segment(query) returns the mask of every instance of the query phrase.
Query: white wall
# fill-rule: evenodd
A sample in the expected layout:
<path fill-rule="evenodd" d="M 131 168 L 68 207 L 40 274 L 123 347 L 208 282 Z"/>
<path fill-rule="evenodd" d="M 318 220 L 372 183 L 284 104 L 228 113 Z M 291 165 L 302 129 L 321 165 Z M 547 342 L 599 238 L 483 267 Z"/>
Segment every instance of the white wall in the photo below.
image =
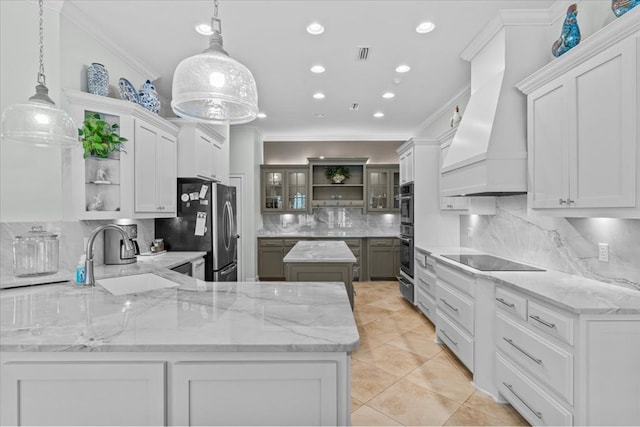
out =
<path fill-rule="evenodd" d="M 259 211 L 260 203 L 260 165 L 263 160 L 263 137 L 255 128 L 244 126 L 231 126 L 229 142 L 230 146 L 230 173 L 244 174 L 246 181 L 245 196 L 246 204 L 242 213 L 245 226 L 245 235 L 241 236 L 243 247 L 242 260 L 244 267 L 245 280 L 250 281 L 255 279 L 257 275 L 257 230 L 262 228 L 262 219 Z"/>

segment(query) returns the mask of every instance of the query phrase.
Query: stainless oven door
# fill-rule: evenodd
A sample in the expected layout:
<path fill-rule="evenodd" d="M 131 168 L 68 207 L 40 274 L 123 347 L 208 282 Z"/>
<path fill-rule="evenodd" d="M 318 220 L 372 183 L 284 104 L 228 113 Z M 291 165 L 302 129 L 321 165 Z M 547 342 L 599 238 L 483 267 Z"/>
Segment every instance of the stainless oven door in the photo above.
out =
<path fill-rule="evenodd" d="M 414 277 L 413 269 L 414 257 L 413 255 L 414 251 L 414 245 L 412 237 L 404 236 L 400 236 L 400 269 L 408 276 L 412 278 Z"/>
<path fill-rule="evenodd" d="M 408 224 L 413 224 L 413 196 L 411 195 L 409 196 L 400 196 L 400 217 L 401 223 Z"/>

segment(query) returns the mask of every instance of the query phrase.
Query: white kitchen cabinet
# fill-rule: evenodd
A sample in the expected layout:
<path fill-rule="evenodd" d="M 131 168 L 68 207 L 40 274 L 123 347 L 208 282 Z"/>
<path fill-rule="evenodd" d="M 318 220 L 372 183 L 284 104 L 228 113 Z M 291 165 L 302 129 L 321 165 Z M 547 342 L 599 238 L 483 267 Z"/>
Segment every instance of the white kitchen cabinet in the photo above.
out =
<path fill-rule="evenodd" d="M 176 170 L 176 138 L 147 122 L 137 119 L 135 125 L 135 188 L 134 207 L 136 214 L 154 213 L 154 217 L 176 216 L 176 181 L 177 177 Z"/>
<path fill-rule="evenodd" d="M 414 148 L 413 146 L 405 148 L 407 149 L 399 153 L 400 184 L 400 185 L 408 183 L 413 182 L 415 177 L 414 174 Z"/>
<path fill-rule="evenodd" d="M 229 169 L 227 151 L 224 146 L 229 144 L 226 140 L 227 129 L 223 126 L 214 126 L 181 119 L 171 119 L 171 122 L 180 127 L 178 150 L 178 177 L 197 178 L 216 181 L 225 183 L 228 179 Z"/>
<path fill-rule="evenodd" d="M 175 216 L 176 168 L 176 139 L 178 128 L 166 120 L 134 103 L 73 90 L 65 89 L 64 93 L 72 117 L 77 124 L 81 125 L 87 113 L 97 113 L 109 123 L 118 123 L 120 135 L 127 138 L 122 151 L 108 159 L 84 159 L 82 147 L 75 147 L 65 153 L 69 166 L 69 173 L 63 178 L 65 215 L 68 219 L 92 219 L 143 218 L 169 216 Z M 98 168 L 102 170 L 107 182 L 96 182 Z"/>
<path fill-rule="evenodd" d="M 235 362 L 205 362 L 177 363 L 173 368 L 173 424 L 180 425 L 339 425 L 337 417 L 337 400 L 334 395 L 337 385 L 337 364 L 333 362 Z"/>
<path fill-rule="evenodd" d="M 107 362 L 25 362 L 13 361 L 2 365 L 1 371 L 2 409 L 0 413 L 0 424 L 7 425 L 165 425 L 165 363 L 157 361 L 151 362 L 123 362 L 119 361 Z"/>
<path fill-rule="evenodd" d="M 640 350 L 640 318 L 636 315 L 579 315 L 558 308 L 527 294 L 501 285 L 496 287 L 495 307 L 496 383 L 501 394 L 533 425 L 633 425 L 640 419 L 640 382 L 640 370 L 636 356 Z"/>
<path fill-rule="evenodd" d="M 640 20 L 625 17 L 610 24 L 567 53 L 517 85 L 527 96 L 528 109 L 529 205 L 531 209 L 544 209 L 545 214 L 569 216 L 605 216 L 640 217 L 640 183 L 637 171 L 640 160 L 638 119 L 640 94 L 638 57 Z"/>
<path fill-rule="evenodd" d="M 414 284 L 416 288 L 416 306 L 432 323 L 436 324 L 436 301 L 435 303 L 437 281 L 436 274 L 434 269 L 435 265 L 435 261 L 432 256 L 416 248 L 414 257 L 415 265 L 415 271 Z"/>

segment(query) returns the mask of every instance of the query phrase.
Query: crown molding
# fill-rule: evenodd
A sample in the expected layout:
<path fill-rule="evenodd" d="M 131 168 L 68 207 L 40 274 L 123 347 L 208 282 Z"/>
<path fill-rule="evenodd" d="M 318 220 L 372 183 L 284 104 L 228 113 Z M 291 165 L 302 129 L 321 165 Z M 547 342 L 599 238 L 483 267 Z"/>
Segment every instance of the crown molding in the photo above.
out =
<path fill-rule="evenodd" d="M 448 143 L 450 144 L 457 131 L 458 127 L 458 126 L 449 129 L 440 135 L 438 136 L 438 140 L 441 144 L 449 142 Z"/>
<path fill-rule="evenodd" d="M 466 61 L 471 61 L 494 36 L 505 27 L 526 26 L 549 26 L 553 21 L 553 17 L 551 9 L 519 9 L 515 10 L 511 9 L 499 10 L 497 15 L 481 30 L 463 50 L 459 56 Z"/>
<path fill-rule="evenodd" d="M 115 43 L 105 34 L 99 30 L 100 26 L 93 20 L 76 6 L 73 1 L 64 1 L 64 6 L 61 11 L 61 15 L 80 28 L 89 36 L 93 38 L 136 71 L 145 76 L 152 81 L 156 80 L 161 76 L 158 72 L 147 66 L 135 58 L 119 45 Z"/>
<path fill-rule="evenodd" d="M 554 59 L 546 65 L 534 73 L 517 83 L 515 86 L 526 95 L 545 84 L 561 76 L 578 65 L 600 53 L 615 44 L 629 37 L 633 37 L 636 32 L 635 38 L 640 38 L 640 8 L 635 8 L 610 23 L 580 43 L 562 56 Z"/>
<path fill-rule="evenodd" d="M 397 141 L 405 141 L 411 137 L 409 134 L 384 135 L 377 134 L 373 135 L 363 135 L 355 136 L 351 135 L 339 136 L 301 136 L 289 135 L 283 136 L 271 135 L 263 136 L 263 142 L 321 142 L 325 141 L 330 142 L 336 141 L 341 142 L 351 142 L 370 141 L 374 142 Z"/>
<path fill-rule="evenodd" d="M 419 125 L 414 134 L 418 134 L 427 129 L 432 125 L 444 114 L 449 111 L 450 112 L 455 106 L 460 104 L 461 100 L 465 98 L 470 96 L 470 82 L 467 85 L 444 105 L 437 110 L 428 117 Z"/>

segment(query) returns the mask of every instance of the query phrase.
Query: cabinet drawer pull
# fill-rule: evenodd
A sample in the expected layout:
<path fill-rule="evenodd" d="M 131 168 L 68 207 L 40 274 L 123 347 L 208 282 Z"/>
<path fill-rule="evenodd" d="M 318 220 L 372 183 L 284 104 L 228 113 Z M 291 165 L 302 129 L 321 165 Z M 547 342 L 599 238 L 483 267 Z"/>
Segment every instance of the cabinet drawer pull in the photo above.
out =
<path fill-rule="evenodd" d="M 440 299 L 447 307 L 456 312 L 460 311 L 457 308 L 453 306 L 449 303 L 444 298 L 440 298 Z"/>
<path fill-rule="evenodd" d="M 452 343 L 456 346 L 458 346 L 458 343 L 451 338 L 446 332 L 444 329 L 440 328 L 440 332 Z"/>
<path fill-rule="evenodd" d="M 504 340 L 523 354 L 532 360 L 536 363 L 540 365 L 544 364 L 543 363 L 541 359 L 536 358 L 531 355 L 526 351 L 514 343 L 511 339 L 504 337 L 503 336 L 503 340 Z"/>
<path fill-rule="evenodd" d="M 512 386 L 512 385 L 508 384 L 505 382 L 503 382 L 503 385 L 508 388 L 510 392 L 528 408 L 537 418 L 542 419 L 542 413 L 538 411 L 535 410 L 524 401 L 515 391 Z"/>
<path fill-rule="evenodd" d="M 570 199 L 567 199 L 567 203 L 570 205 L 575 203 L 575 201 Z"/>
<path fill-rule="evenodd" d="M 515 308 L 515 305 L 506 301 L 502 298 L 496 298 L 497 301 L 510 308 Z"/>
<path fill-rule="evenodd" d="M 567 203 L 567 201 L 566 200 L 561 198 L 560 200 L 559 198 L 559 204 L 562 205 Z"/>
<path fill-rule="evenodd" d="M 542 324 L 547 327 L 552 329 L 556 327 L 556 325 L 552 323 L 547 322 L 540 318 L 539 316 L 535 315 L 530 315 L 529 317 L 534 320 Z"/>
<path fill-rule="evenodd" d="M 430 309 L 421 302 L 418 302 L 418 304 L 428 312 L 430 312 Z"/>

